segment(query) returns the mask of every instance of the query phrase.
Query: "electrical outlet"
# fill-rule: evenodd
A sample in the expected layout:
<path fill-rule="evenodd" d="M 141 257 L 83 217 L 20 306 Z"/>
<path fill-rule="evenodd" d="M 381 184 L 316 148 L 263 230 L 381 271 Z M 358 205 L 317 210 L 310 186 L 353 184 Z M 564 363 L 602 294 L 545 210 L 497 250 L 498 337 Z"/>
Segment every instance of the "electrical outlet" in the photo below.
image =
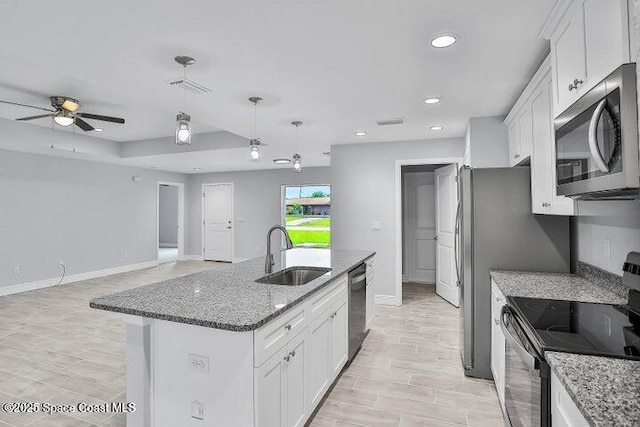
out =
<path fill-rule="evenodd" d="M 604 254 L 603 254 L 606 259 L 611 259 L 611 243 L 610 238 L 605 238 L 604 243 Z"/>
<path fill-rule="evenodd" d="M 13 269 L 13 274 L 16 275 L 20 275 L 20 267 L 18 266 L 14 266 Z"/>
<path fill-rule="evenodd" d="M 372 221 L 371 230 L 374 231 L 381 231 L 382 229 L 382 225 L 380 221 Z"/>
<path fill-rule="evenodd" d="M 198 420 L 204 420 L 204 406 L 202 402 L 197 401 L 193 400 L 195 401 L 191 401 L 191 417 Z"/>
<path fill-rule="evenodd" d="M 189 366 L 191 370 L 201 373 L 209 373 L 209 357 L 205 356 L 193 354 L 189 354 Z"/>

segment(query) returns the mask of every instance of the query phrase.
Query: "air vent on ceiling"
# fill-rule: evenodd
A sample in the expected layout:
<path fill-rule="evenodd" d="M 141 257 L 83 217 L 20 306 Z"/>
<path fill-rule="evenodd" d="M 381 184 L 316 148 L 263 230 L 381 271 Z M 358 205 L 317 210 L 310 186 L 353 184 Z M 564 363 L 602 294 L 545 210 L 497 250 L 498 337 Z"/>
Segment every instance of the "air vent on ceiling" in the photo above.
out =
<path fill-rule="evenodd" d="M 169 81 L 169 84 L 173 86 L 178 87 L 185 90 L 195 94 L 204 94 L 212 92 L 212 90 L 196 82 L 189 79 L 180 79 L 176 80 Z"/>
<path fill-rule="evenodd" d="M 376 121 L 376 123 L 380 126 L 400 125 L 404 123 L 404 118 L 400 117 L 401 118 L 396 118 Z"/>

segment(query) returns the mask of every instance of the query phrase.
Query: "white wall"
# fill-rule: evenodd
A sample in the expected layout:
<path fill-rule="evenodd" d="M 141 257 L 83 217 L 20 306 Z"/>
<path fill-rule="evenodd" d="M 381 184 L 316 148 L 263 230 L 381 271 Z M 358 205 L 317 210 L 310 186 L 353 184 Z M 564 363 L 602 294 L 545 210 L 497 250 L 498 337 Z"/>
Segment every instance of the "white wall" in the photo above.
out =
<path fill-rule="evenodd" d="M 368 249 L 377 251 L 375 275 L 376 274 L 374 294 L 395 298 L 396 258 L 396 233 L 401 233 L 396 229 L 395 160 L 462 157 L 464 153 L 465 138 L 437 139 L 367 144 L 335 145 L 331 147 L 332 209 L 332 246 L 339 249 Z M 372 221 L 379 221 L 382 227 L 381 231 L 371 232 Z"/>
<path fill-rule="evenodd" d="M 178 242 L 178 214 L 179 192 L 178 186 L 162 185 L 159 188 L 159 242 L 161 247 L 172 247 L 177 248 Z"/>
<path fill-rule="evenodd" d="M 0 150 L 0 233 L 2 246 L 0 260 L 0 287 L 54 278 L 59 275 L 58 261 L 64 261 L 68 275 L 157 260 L 156 215 L 157 181 L 186 182 L 186 176 L 182 175 L 75 159 L 48 156 Z M 132 182 L 133 175 L 141 176 L 142 182 Z M 20 275 L 13 275 L 14 266 L 20 267 Z"/>
<path fill-rule="evenodd" d="M 579 216 L 577 226 L 578 260 L 591 264 L 618 275 L 622 275 L 622 265 L 628 251 L 640 251 L 640 201 L 608 202 L 579 202 L 577 212 Z M 640 0 L 629 1 L 630 11 L 631 55 L 632 61 L 640 64 Z M 606 258 L 604 248 L 606 239 L 610 239 L 611 247 L 611 258 Z M 638 81 L 640 85 L 640 66 L 637 66 Z"/>
<path fill-rule="evenodd" d="M 504 116 L 493 116 L 491 117 L 474 117 L 470 119 L 469 125 L 466 135 L 465 164 L 474 168 L 509 167 L 509 155 L 508 130 L 504 123 Z"/>
<path fill-rule="evenodd" d="M 290 169 L 214 173 L 208 174 L 196 174 L 190 176 L 187 194 L 187 203 L 190 207 L 189 220 L 189 243 L 187 253 L 196 256 L 202 254 L 202 184 L 232 182 L 234 186 L 234 213 L 235 217 L 234 252 L 234 258 L 253 258 L 264 255 L 266 251 L 266 233 L 271 226 L 282 223 L 282 208 L 281 185 L 331 184 L 330 169 L 326 167 L 306 168 L 300 174 L 292 173 Z"/>

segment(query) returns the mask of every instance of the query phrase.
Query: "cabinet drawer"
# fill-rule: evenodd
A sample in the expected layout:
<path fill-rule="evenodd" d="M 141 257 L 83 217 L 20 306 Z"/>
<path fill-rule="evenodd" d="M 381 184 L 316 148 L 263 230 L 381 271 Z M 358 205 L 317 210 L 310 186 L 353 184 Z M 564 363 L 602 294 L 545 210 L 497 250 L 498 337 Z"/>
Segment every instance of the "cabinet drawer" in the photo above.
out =
<path fill-rule="evenodd" d="M 332 304 L 338 296 L 347 292 L 347 282 L 348 278 L 346 274 L 341 277 L 334 283 L 328 286 L 328 288 L 320 291 L 318 295 L 311 298 L 310 307 L 310 321 L 314 321 L 317 317 L 320 314 Z"/>
<path fill-rule="evenodd" d="M 293 337 L 307 326 L 306 305 L 304 303 L 295 308 L 262 327 L 254 332 L 254 366 L 258 367 L 284 345 Z"/>

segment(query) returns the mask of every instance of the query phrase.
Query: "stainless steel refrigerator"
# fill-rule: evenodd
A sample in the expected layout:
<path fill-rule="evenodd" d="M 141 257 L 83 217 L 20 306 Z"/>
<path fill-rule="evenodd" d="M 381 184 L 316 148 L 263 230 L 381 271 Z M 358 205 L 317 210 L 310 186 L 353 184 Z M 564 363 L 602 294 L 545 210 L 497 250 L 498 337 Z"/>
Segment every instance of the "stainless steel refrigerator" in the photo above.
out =
<path fill-rule="evenodd" d="M 570 226 L 568 217 L 531 214 L 531 200 L 530 167 L 475 169 L 464 167 L 459 171 L 458 182 L 460 195 L 456 222 L 457 254 L 457 266 L 460 293 L 460 308 L 461 354 L 466 376 L 491 378 L 490 359 L 491 347 L 491 285 L 489 269 L 558 272 L 570 272 Z"/>

